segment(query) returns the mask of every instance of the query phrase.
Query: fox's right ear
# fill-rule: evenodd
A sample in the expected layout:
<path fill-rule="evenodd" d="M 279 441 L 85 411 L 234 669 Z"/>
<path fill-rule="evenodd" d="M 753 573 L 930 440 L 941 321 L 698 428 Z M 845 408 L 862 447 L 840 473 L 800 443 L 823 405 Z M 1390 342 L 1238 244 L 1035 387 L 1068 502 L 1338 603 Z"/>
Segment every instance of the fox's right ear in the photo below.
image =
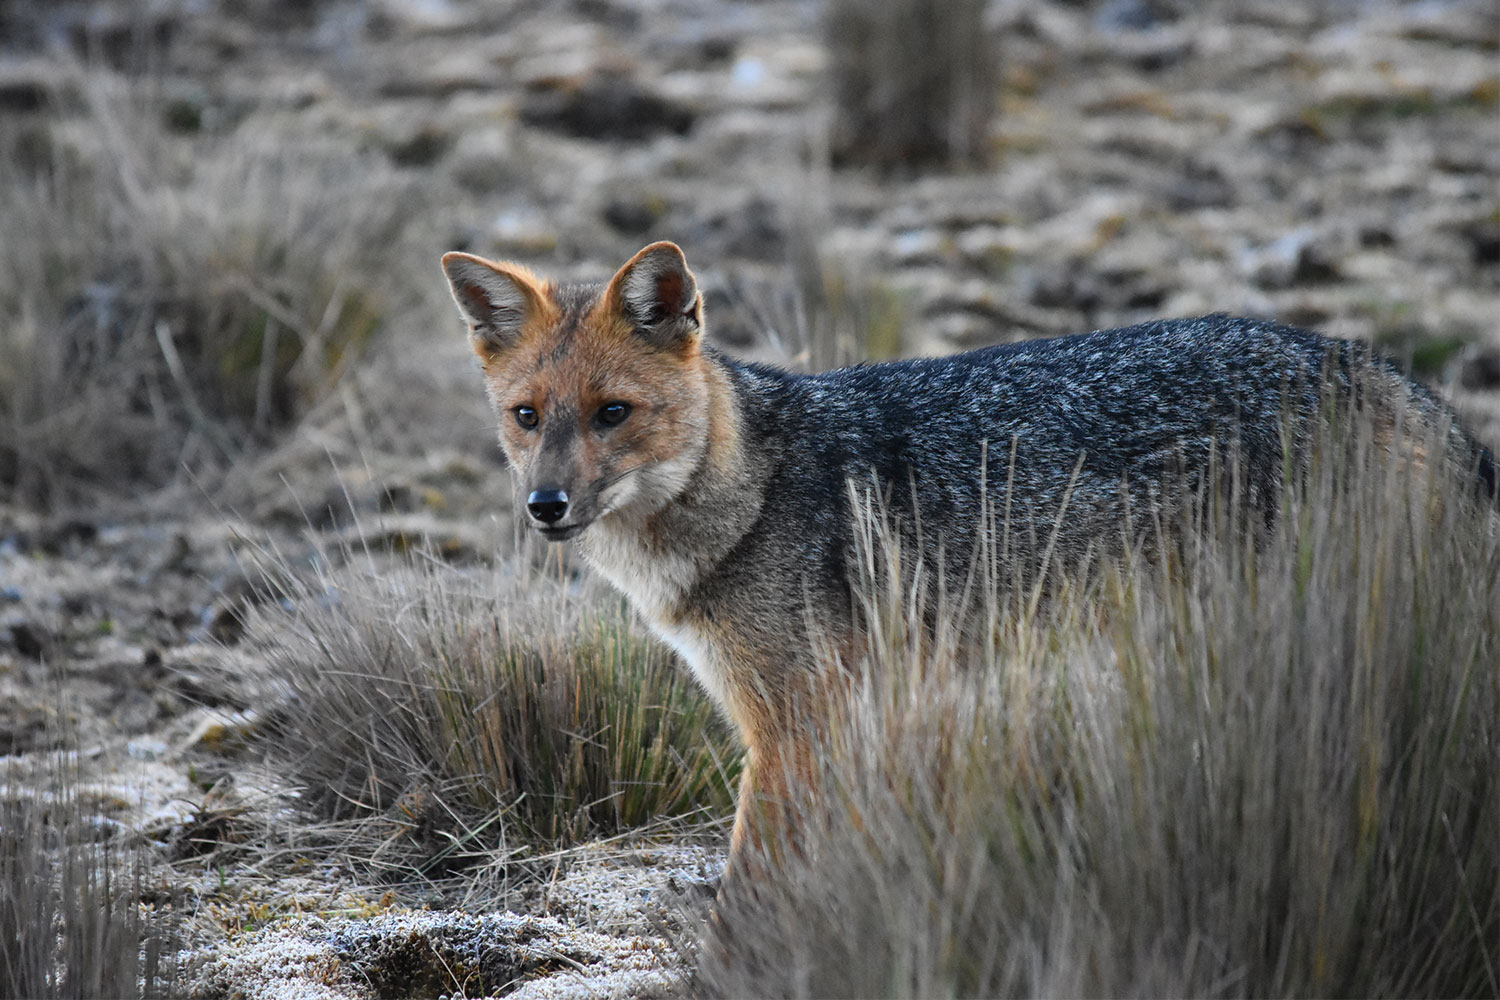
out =
<path fill-rule="evenodd" d="M 518 265 L 495 263 L 473 255 L 450 251 L 442 257 L 442 263 L 455 302 L 469 325 L 475 350 L 483 356 L 511 347 L 516 343 L 527 320 L 543 307 L 546 297 L 538 281 L 530 271 Z"/>

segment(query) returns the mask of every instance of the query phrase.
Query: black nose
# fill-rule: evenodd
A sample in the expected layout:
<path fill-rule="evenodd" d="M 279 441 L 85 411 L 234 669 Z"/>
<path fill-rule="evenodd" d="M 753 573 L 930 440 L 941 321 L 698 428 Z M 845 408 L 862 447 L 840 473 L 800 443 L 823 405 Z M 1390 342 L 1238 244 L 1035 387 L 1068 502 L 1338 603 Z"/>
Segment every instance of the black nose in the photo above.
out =
<path fill-rule="evenodd" d="M 534 519 L 544 524 L 552 524 L 562 519 L 567 513 L 569 502 L 567 493 L 562 490 L 539 490 L 531 493 L 527 502 L 527 510 Z"/>

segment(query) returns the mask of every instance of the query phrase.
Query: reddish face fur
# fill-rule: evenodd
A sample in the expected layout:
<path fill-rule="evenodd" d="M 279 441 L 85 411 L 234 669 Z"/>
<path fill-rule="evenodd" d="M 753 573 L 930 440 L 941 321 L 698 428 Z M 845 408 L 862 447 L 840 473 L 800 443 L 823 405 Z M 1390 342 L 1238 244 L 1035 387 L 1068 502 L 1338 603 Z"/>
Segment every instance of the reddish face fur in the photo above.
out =
<path fill-rule="evenodd" d="M 524 268 L 454 254 L 445 259 L 456 302 L 471 322 L 472 340 L 500 426 L 500 440 L 525 497 L 536 491 L 564 490 L 569 498 L 568 514 L 554 525 L 535 525 L 554 541 L 574 536 L 600 517 L 648 517 L 680 492 L 707 449 L 710 410 L 707 365 L 699 350 L 701 309 L 693 279 L 684 266 L 642 259 L 655 248 L 647 247 L 602 290 L 542 282 Z M 641 316 L 662 312 L 689 310 L 690 336 L 641 326 Z M 600 418 L 603 408 L 619 402 L 628 408 L 626 417 L 613 427 Z M 535 414 L 535 426 L 527 427 L 516 416 L 524 408 Z M 649 295 L 651 308 L 630 299 L 632 279 L 635 296 Z"/>

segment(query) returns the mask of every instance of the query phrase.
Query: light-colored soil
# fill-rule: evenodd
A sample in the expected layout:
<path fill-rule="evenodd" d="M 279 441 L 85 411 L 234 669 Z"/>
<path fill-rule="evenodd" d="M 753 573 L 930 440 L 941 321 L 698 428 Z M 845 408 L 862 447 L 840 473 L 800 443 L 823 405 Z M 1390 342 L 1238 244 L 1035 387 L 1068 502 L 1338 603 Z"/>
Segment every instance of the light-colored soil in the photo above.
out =
<path fill-rule="evenodd" d="M 145 842 L 204 962 L 199 989 L 220 996 L 366 996 L 381 992 L 353 970 L 382 969 L 406 988 L 457 991 L 464 981 L 401 980 L 402 949 L 418 938 L 473 957 L 489 989 L 524 981 L 521 996 L 658 995 L 674 989 L 675 953 L 661 925 L 664 894 L 711 891 L 720 841 L 585 851 L 564 859 L 549 889 L 513 896 L 529 913 L 462 914 L 451 899 L 369 889 L 369 877 L 324 862 L 246 867 L 230 853 L 194 854 L 194 839 L 296 846 L 296 791 L 246 748 L 269 706 L 250 684 L 233 609 L 256 596 L 262 556 L 272 549 L 291 565 L 351 540 L 398 551 L 424 538 L 454 561 L 503 562 L 511 551 L 510 490 L 435 259 L 447 248 L 526 260 L 549 274 L 603 277 L 651 238 L 682 243 L 708 294 L 711 336 L 735 352 L 796 363 L 807 356 L 789 291 L 823 286 L 817 260 L 883 333 L 871 341 L 878 353 L 927 353 L 1209 311 L 1258 314 L 1376 343 L 1417 360 L 1489 445 L 1500 444 L 1500 20 L 1490 2 L 1213 4 L 1190 16 L 1147 16 L 1172 4 L 1005 1 L 990 4 L 1003 77 L 992 170 L 902 178 L 827 169 L 819 157 L 828 112 L 816 5 L 785 0 L 609 0 L 499 4 L 478 0 L 76 2 L 0 7 L 0 115 L 69 114 L 67 101 L 37 111 L 26 95 L 72 87 L 65 53 L 91 50 L 107 76 L 111 49 L 151 35 L 149 91 L 192 143 L 340 144 L 381 153 L 429 194 L 435 207 L 410 224 L 434 293 L 355 376 L 366 399 L 382 387 L 403 448 L 360 453 L 354 418 L 320 424 L 225 487 L 91 510 L 35 511 L 0 503 L 0 753 L 28 758 L 64 745 L 78 750 L 86 801 L 113 836 Z"/>

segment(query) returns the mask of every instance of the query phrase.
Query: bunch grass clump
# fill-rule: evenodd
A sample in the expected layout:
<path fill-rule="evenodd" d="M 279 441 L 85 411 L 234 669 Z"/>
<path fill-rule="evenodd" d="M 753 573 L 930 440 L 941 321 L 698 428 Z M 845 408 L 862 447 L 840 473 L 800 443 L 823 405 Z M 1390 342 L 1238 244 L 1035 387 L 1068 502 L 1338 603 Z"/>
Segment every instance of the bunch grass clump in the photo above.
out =
<path fill-rule="evenodd" d="M 14 761 L 0 773 L 0 996 L 36 998 L 84 998 L 156 997 L 173 995 L 177 975 L 175 931 L 163 915 L 141 907 L 142 858 L 130 849 L 99 840 L 101 830 L 90 822 L 73 794 L 77 776 L 66 762 L 57 764 L 49 775 L 24 774 Z"/>
<path fill-rule="evenodd" d="M 933 624 L 904 582 L 875 590 L 866 607 L 873 647 L 828 724 L 807 724 L 820 765 L 812 787 L 793 794 L 791 832 L 768 849 L 760 877 L 729 886 L 697 957 L 701 989 L 712 994 L 797 996 L 1392 995 L 1494 996 L 1500 984 L 1500 530 L 1494 508 L 1477 509 L 1470 483 L 1451 483 L 1439 463 L 1386 462 L 1364 447 L 1347 459 L 1326 448 L 1286 497 L 1272 531 L 1235 523 L 1217 497 L 1195 504 L 1175 541 L 1035 590 L 997 588 L 975 629 Z M 881 551 L 894 581 L 918 579 L 893 545 Z"/>
<path fill-rule="evenodd" d="M 381 856 L 426 874 L 477 860 L 517 859 L 661 822 L 717 820 L 730 813 L 739 753 L 706 697 L 666 650 L 640 630 L 619 598 L 578 597 L 563 578 L 524 568 L 511 578 L 491 570 L 462 570 L 414 555 L 397 569 L 370 575 L 354 565 L 321 573 L 311 582 L 289 583 L 281 601 L 256 615 L 249 629 L 289 707 L 270 737 L 272 752 L 301 780 L 308 806 L 328 820 L 369 820 L 394 833 Z"/>
<path fill-rule="evenodd" d="M 41 121 L 0 123 L 0 360 L 0 484 L 35 504 L 165 486 L 185 470 L 200 474 L 223 468 L 283 434 L 324 397 L 404 302 L 406 280 L 396 234 L 412 199 L 402 197 L 387 166 L 309 139 L 273 145 L 248 128 L 235 135 L 185 138 L 167 130 L 150 83 L 79 70 L 74 101 L 58 97 L 56 112 Z"/>

